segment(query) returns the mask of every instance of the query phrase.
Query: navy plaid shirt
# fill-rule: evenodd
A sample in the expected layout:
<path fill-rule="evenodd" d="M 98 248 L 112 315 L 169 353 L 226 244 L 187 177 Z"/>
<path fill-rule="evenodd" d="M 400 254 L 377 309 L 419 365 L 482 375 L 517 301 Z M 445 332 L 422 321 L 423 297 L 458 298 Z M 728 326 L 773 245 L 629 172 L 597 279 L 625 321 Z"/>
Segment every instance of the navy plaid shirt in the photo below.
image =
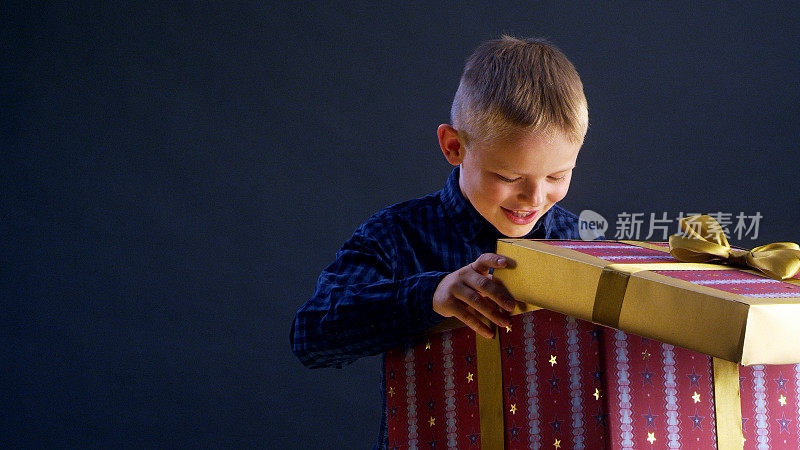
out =
<path fill-rule="evenodd" d="M 422 332 L 444 319 L 432 309 L 433 294 L 441 279 L 446 275 L 474 261 L 483 253 L 496 252 L 496 240 L 504 237 L 474 209 L 459 189 L 459 169 L 455 167 L 441 191 L 413 200 L 391 206 L 375 214 L 357 229 L 336 255 L 335 260 L 320 275 L 314 295 L 296 312 L 291 331 L 291 348 L 303 364 L 311 368 L 342 366 L 362 357 L 379 354 L 398 346 L 412 342 Z M 525 238 L 579 239 L 576 216 L 555 204 L 537 223 Z M 386 412 L 385 395 L 378 447 L 386 447 Z M 386 389 L 381 375 L 381 393 Z"/>

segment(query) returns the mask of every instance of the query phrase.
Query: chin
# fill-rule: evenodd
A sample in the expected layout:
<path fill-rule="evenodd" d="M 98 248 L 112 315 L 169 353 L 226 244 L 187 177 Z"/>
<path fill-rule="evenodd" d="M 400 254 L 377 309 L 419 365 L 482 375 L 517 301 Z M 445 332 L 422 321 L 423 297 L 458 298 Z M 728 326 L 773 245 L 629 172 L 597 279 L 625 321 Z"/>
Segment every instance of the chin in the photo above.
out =
<path fill-rule="evenodd" d="M 533 226 L 522 229 L 516 228 L 512 229 L 497 229 L 500 233 L 509 238 L 521 238 L 528 234 L 533 228 Z M 535 227 L 535 222 L 534 225 Z"/>

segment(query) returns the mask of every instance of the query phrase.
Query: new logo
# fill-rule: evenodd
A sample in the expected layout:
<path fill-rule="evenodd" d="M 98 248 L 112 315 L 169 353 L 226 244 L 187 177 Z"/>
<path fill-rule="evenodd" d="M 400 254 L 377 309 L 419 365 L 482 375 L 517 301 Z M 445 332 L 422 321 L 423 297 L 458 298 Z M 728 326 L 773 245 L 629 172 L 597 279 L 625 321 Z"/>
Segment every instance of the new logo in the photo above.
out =
<path fill-rule="evenodd" d="M 579 232 L 581 239 L 588 241 L 598 239 L 603 239 L 606 231 L 608 230 L 608 221 L 600 214 L 591 210 L 583 210 L 579 216 Z"/>

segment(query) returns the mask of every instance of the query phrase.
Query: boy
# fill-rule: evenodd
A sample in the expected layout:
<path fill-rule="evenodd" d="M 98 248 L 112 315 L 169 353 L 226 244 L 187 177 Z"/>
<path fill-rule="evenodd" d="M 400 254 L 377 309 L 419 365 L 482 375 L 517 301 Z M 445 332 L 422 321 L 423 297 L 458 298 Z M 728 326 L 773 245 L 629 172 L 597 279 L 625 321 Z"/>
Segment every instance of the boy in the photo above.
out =
<path fill-rule="evenodd" d="M 445 318 L 455 316 L 479 334 L 491 338 L 495 332 L 486 322 L 505 327 L 516 302 L 504 287 L 491 279 L 491 270 L 514 264 L 495 252 L 497 238 L 508 237 L 578 239 L 577 217 L 556 205 L 566 194 L 579 150 L 588 126 L 587 106 L 581 81 L 574 67 L 560 51 L 543 40 L 504 37 L 482 43 L 468 59 L 451 110 L 452 125 L 439 125 L 437 132 L 440 147 L 447 161 L 456 167 L 440 192 L 385 208 L 360 226 L 337 254 L 334 262 L 321 273 L 314 296 L 296 313 L 291 332 L 292 349 L 304 365 L 311 367 L 342 366 L 360 357 L 374 355 L 413 341 L 416 336 Z M 386 401 L 377 447 L 386 446 Z"/>

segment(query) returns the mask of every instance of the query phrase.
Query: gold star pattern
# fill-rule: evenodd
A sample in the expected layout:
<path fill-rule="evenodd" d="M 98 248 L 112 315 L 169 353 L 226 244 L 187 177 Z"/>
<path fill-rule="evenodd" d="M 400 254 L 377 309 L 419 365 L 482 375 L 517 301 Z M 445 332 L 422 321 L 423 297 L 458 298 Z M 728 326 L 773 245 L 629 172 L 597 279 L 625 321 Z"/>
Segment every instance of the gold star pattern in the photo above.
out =
<path fill-rule="evenodd" d="M 778 401 L 780 401 L 779 402 L 781 406 L 785 406 L 786 402 L 786 397 L 783 395 L 781 395 Z"/>
<path fill-rule="evenodd" d="M 554 446 L 554 448 L 559 449 L 561 448 L 560 441 L 561 440 L 555 439 Z"/>
<path fill-rule="evenodd" d="M 510 411 L 513 414 L 515 414 L 517 410 L 516 404 L 511 404 Z"/>
<path fill-rule="evenodd" d="M 557 364 L 556 357 L 557 356 L 551 355 L 550 356 L 549 362 L 551 365 L 551 367 Z"/>
<path fill-rule="evenodd" d="M 473 374 L 470 372 L 469 371 L 466 377 L 468 383 L 473 381 Z"/>
<path fill-rule="evenodd" d="M 430 340 L 428 341 L 427 341 L 425 346 L 425 350 L 430 350 L 431 348 L 431 344 Z"/>
<path fill-rule="evenodd" d="M 393 396 L 395 392 L 394 393 L 394 388 L 392 387 L 390 387 L 388 391 L 388 394 L 391 396 Z"/>
<path fill-rule="evenodd" d="M 646 350 L 645 349 L 642 353 L 643 360 L 644 359 L 646 359 L 650 357 L 652 355 Z"/>
<path fill-rule="evenodd" d="M 648 440 L 652 446 L 655 440 L 656 442 L 656 439 L 654 435 L 656 433 L 652 432 L 648 432 L 647 442 Z"/>
<path fill-rule="evenodd" d="M 505 327 L 507 333 L 512 331 L 510 330 L 512 329 L 510 325 L 506 326 Z"/>
<path fill-rule="evenodd" d="M 695 391 L 693 396 L 692 397 L 694 403 L 699 403 L 700 401 L 700 394 Z"/>
<path fill-rule="evenodd" d="M 429 420 L 429 426 L 431 427 L 435 425 L 435 418 L 431 416 Z"/>
<path fill-rule="evenodd" d="M 599 390 L 600 389 L 596 388 L 594 393 L 593 395 L 597 401 L 598 399 L 599 401 L 600 394 Z"/>

